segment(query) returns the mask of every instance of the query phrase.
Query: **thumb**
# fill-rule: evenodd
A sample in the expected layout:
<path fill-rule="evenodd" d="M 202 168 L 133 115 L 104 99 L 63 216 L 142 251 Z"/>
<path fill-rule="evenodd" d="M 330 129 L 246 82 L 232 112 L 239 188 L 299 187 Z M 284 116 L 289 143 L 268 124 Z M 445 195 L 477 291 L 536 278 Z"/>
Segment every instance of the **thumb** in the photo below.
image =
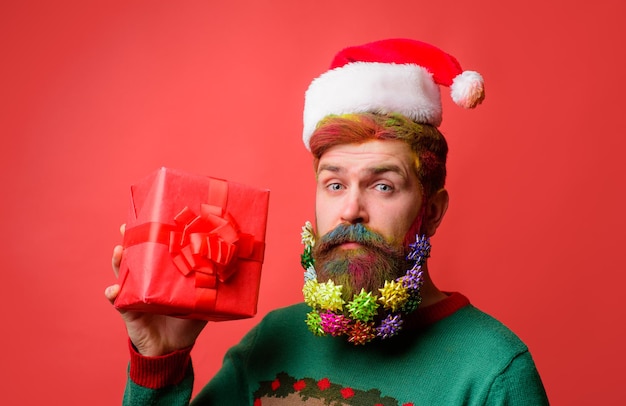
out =
<path fill-rule="evenodd" d="M 115 284 L 110 286 L 105 289 L 104 294 L 107 299 L 112 304 L 113 304 L 120 290 L 120 286 L 119 284 Z"/>

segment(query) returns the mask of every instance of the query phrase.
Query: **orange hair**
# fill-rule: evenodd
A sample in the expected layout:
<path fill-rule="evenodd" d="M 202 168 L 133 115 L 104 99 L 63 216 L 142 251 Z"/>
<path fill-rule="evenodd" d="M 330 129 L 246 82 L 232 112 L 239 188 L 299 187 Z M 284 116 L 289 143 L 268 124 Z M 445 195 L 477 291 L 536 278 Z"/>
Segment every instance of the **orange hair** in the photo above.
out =
<path fill-rule="evenodd" d="M 418 163 L 416 168 L 418 177 L 423 189 L 425 199 L 444 187 L 446 175 L 446 163 L 448 148 L 446 140 L 436 127 L 426 124 L 416 123 L 404 116 L 399 114 L 354 113 L 339 116 L 333 115 L 327 116 L 319 122 L 310 140 L 310 146 L 316 168 L 322 155 L 330 148 L 337 145 L 353 143 L 361 143 L 372 140 L 400 140 L 406 142 L 416 154 Z"/>

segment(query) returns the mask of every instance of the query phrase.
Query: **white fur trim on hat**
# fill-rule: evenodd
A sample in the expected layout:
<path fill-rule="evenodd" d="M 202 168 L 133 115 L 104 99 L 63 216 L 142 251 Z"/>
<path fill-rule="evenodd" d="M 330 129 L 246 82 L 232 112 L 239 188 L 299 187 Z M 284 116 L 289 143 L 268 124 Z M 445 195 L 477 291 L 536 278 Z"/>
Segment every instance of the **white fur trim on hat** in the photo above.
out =
<path fill-rule="evenodd" d="M 319 121 L 329 115 L 369 112 L 376 113 L 400 113 L 417 122 L 439 126 L 442 119 L 442 111 L 439 86 L 434 82 L 431 74 L 423 67 L 413 64 L 396 64 L 372 62 L 354 62 L 325 72 L 312 82 L 305 94 L 303 140 L 306 147 L 310 150 L 309 141 Z M 461 101 L 468 97 L 464 88 L 459 92 Z"/>

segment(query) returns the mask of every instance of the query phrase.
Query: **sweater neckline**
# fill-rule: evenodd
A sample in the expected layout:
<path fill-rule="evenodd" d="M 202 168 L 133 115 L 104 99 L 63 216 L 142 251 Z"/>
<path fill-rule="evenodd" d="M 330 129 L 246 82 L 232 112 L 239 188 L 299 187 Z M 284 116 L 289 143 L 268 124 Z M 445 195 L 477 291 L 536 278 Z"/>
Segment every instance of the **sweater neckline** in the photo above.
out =
<path fill-rule="evenodd" d="M 453 314 L 462 308 L 470 304 L 469 298 L 458 292 L 444 292 L 447 296 L 445 299 L 428 306 L 418 309 L 407 317 L 404 328 L 413 330 L 427 327 Z"/>

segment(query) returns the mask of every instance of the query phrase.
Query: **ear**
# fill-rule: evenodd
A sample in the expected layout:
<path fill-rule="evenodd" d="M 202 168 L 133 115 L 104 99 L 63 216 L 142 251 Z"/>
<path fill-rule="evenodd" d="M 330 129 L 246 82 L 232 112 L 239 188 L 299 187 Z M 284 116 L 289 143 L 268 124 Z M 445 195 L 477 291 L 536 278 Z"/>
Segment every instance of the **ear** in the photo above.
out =
<path fill-rule="evenodd" d="M 428 199 L 424 213 L 424 218 L 422 224 L 422 232 L 428 237 L 433 236 L 441 223 L 448 207 L 449 199 L 448 193 L 446 189 L 440 189 Z"/>

